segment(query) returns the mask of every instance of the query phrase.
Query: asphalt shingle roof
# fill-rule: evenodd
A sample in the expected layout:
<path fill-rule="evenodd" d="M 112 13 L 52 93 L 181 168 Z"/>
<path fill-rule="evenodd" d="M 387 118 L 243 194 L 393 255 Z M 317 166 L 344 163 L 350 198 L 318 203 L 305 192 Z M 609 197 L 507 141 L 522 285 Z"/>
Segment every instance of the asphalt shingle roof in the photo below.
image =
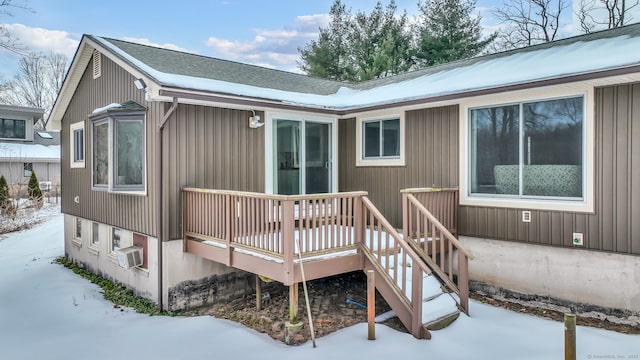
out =
<path fill-rule="evenodd" d="M 309 93 L 321 95 L 326 95 L 334 93 L 345 84 L 335 81 L 327 80 L 289 72 L 236 62 L 139 44 L 108 38 L 102 38 L 140 61 L 157 70 L 165 73 L 203 78 L 278 90 Z"/>

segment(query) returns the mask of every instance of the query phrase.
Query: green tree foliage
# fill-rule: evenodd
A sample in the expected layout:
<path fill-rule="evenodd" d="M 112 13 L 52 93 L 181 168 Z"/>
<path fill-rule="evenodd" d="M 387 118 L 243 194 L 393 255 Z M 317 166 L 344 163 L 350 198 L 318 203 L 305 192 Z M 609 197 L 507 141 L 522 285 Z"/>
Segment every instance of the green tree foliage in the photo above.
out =
<path fill-rule="evenodd" d="M 1 177 L 0 175 L 0 209 L 3 208 L 10 199 L 9 195 L 9 191 L 8 184 L 6 179 L 3 174 Z"/>
<path fill-rule="evenodd" d="M 319 38 L 298 49 L 301 56 L 299 67 L 309 75 L 319 77 L 343 81 L 360 81 L 387 76 L 408 70 L 412 65 L 410 54 L 411 35 L 407 25 L 407 15 L 396 16 L 397 8 L 394 0 L 389 3 L 385 8 L 379 0 L 373 11 L 369 14 L 362 12 L 353 15 L 340 0 L 336 0 L 333 4 L 329 13 L 331 20 L 328 28 L 321 28 Z"/>
<path fill-rule="evenodd" d="M 420 0 L 418 6 L 421 14 L 420 21 L 416 27 L 416 33 L 417 45 L 415 51 L 415 55 L 418 67 L 424 67 L 472 57 L 480 54 L 495 38 L 495 34 L 483 39 L 479 16 L 473 18 L 472 14 L 475 9 L 475 0 L 424 0 Z"/>
<path fill-rule="evenodd" d="M 39 184 L 35 171 L 32 171 L 28 185 L 28 190 L 29 198 L 33 200 L 38 208 L 42 207 L 43 199 L 43 195 L 41 190 Z"/>
<path fill-rule="evenodd" d="M 321 28 L 318 40 L 313 40 L 302 48 L 298 48 L 302 59 L 299 65 L 300 69 L 312 76 L 336 80 L 352 80 L 356 74 L 348 52 L 349 48 L 348 40 L 348 36 L 351 30 L 350 22 L 352 17 L 350 13 L 345 6 L 340 0 L 336 0 L 332 6 L 330 12 L 331 22 L 328 28 Z"/>
<path fill-rule="evenodd" d="M 416 25 L 412 28 L 406 12 L 399 15 L 395 0 L 391 0 L 385 7 L 379 0 L 371 13 L 359 12 L 354 15 L 340 0 L 335 0 L 329 13 L 331 20 L 328 28 L 321 28 L 319 37 L 298 49 L 301 57 L 299 68 L 309 75 L 329 79 L 355 82 L 384 77 L 427 66 L 470 57 L 477 55 L 494 39 L 495 35 L 482 40 L 480 17 L 471 17 L 475 7 L 475 0 L 421 0 L 418 4 L 420 13 L 416 20 Z"/>
<path fill-rule="evenodd" d="M 411 67 L 412 63 L 410 52 L 411 36 L 408 30 L 406 12 L 400 17 L 396 16 L 397 6 L 393 0 L 384 9 L 381 2 L 377 3 L 372 13 L 368 14 L 361 12 L 357 13 L 354 20 L 351 24 L 352 28 L 349 39 L 350 47 L 355 65 L 356 78 L 350 80 L 361 81 L 383 77 L 406 71 Z"/>

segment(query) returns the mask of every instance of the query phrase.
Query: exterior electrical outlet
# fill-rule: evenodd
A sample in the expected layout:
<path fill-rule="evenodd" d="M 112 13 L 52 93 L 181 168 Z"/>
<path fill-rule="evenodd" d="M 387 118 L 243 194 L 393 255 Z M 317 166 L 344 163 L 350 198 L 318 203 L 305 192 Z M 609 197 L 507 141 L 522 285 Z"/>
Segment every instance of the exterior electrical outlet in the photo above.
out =
<path fill-rule="evenodd" d="M 583 233 L 573 233 L 572 239 L 573 245 L 579 246 L 583 246 L 584 245 L 583 240 Z"/>

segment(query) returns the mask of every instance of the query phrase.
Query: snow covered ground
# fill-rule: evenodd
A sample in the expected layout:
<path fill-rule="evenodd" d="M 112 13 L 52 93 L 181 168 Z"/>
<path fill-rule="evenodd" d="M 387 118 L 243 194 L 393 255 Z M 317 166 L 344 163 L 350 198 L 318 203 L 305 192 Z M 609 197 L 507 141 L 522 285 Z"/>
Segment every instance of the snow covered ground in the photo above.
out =
<path fill-rule="evenodd" d="M 433 340 L 416 340 L 411 335 L 395 331 L 383 325 L 376 325 L 377 341 L 367 341 L 367 323 L 353 326 L 317 340 L 317 349 L 308 343 L 295 347 L 290 347 L 236 323 L 207 316 L 186 318 L 152 317 L 114 308 L 112 304 L 103 299 L 99 288 L 52 261 L 63 253 L 63 217 L 55 214 L 51 219 L 29 230 L 0 236 L 0 359 L 199 359 L 204 358 L 227 359 L 409 359 L 554 359 L 563 358 L 563 324 L 474 302 L 470 304 L 471 317 L 462 316 L 448 328 L 433 333 Z M 622 334 L 593 328 L 577 327 L 577 359 L 640 359 L 640 336 Z"/>

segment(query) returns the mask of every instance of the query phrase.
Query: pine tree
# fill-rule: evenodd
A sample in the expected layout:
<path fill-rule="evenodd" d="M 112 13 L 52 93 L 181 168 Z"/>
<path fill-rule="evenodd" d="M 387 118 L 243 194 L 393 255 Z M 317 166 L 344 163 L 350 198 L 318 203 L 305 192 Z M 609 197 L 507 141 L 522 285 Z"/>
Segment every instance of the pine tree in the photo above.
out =
<path fill-rule="evenodd" d="M 0 175 L 0 212 L 1 210 L 4 214 L 4 210 L 9 206 L 10 201 L 8 184 L 6 179 L 3 174 L 1 177 Z"/>
<path fill-rule="evenodd" d="M 379 0 L 371 14 L 359 12 L 352 23 L 352 27 L 350 43 L 356 67 L 357 74 L 356 81 L 362 81 L 397 74 L 408 70 L 412 64 L 410 53 L 411 35 L 407 28 L 407 17 L 406 12 L 400 17 L 396 16 L 397 8 L 395 1 L 391 0 L 385 10 Z"/>
<path fill-rule="evenodd" d="M 346 7 L 340 0 L 336 0 L 333 4 L 329 13 L 331 20 L 330 24 L 328 28 L 321 28 L 318 40 L 313 40 L 301 48 L 297 48 L 300 54 L 301 60 L 298 67 L 308 75 L 335 80 L 353 80 L 355 72 L 353 68 L 347 52 L 349 47 L 348 40 L 351 29 L 350 22 L 352 18 L 350 11 Z"/>
<path fill-rule="evenodd" d="M 471 15 L 475 8 L 475 0 L 420 0 L 418 4 L 422 17 L 422 21 L 416 28 L 417 47 L 415 54 L 419 67 L 424 67 L 472 57 L 479 54 L 495 39 L 496 35 L 492 35 L 482 40 L 482 30 L 480 24 L 480 17 L 472 17 Z"/>
<path fill-rule="evenodd" d="M 328 28 L 321 28 L 319 38 L 298 49 L 301 57 L 299 68 L 309 75 L 336 80 L 357 82 L 396 74 L 408 70 L 413 64 L 410 50 L 411 34 L 408 30 L 406 12 L 401 17 L 396 16 L 397 8 L 395 0 L 391 0 L 385 8 L 379 0 L 371 13 L 359 12 L 355 15 L 339 0 L 335 0 L 329 13 L 331 20 Z"/>
<path fill-rule="evenodd" d="M 379 0 L 371 13 L 361 12 L 353 15 L 340 0 L 335 0 L 330 11 L 331 22 L 327 28 L 321 28 L 319 38 L 298 49 L 301 57 L 298 67 L 309 75 L 329 79 L 354 82 L 386 77 L 410 70 L 471 57 L 478 55 L 496 38 L 495 34 L 483 39 L 480 18 L 471 16 L 475 8 L 475 0 L 421 0 L 417 3 L 421 12 L 416 24 L 411 31 L 406 11 L 398 17 L 395 0 L 390 0 L 386 8 Z"/>
<path fill-rule="evenodd" d="M 41 208 L 43 203 L 43 197 L 35 171 L 32 171 L 30 179 L 28 185 L 28 190 L 29 198 L 34 201 L 37 208 Z"/>

